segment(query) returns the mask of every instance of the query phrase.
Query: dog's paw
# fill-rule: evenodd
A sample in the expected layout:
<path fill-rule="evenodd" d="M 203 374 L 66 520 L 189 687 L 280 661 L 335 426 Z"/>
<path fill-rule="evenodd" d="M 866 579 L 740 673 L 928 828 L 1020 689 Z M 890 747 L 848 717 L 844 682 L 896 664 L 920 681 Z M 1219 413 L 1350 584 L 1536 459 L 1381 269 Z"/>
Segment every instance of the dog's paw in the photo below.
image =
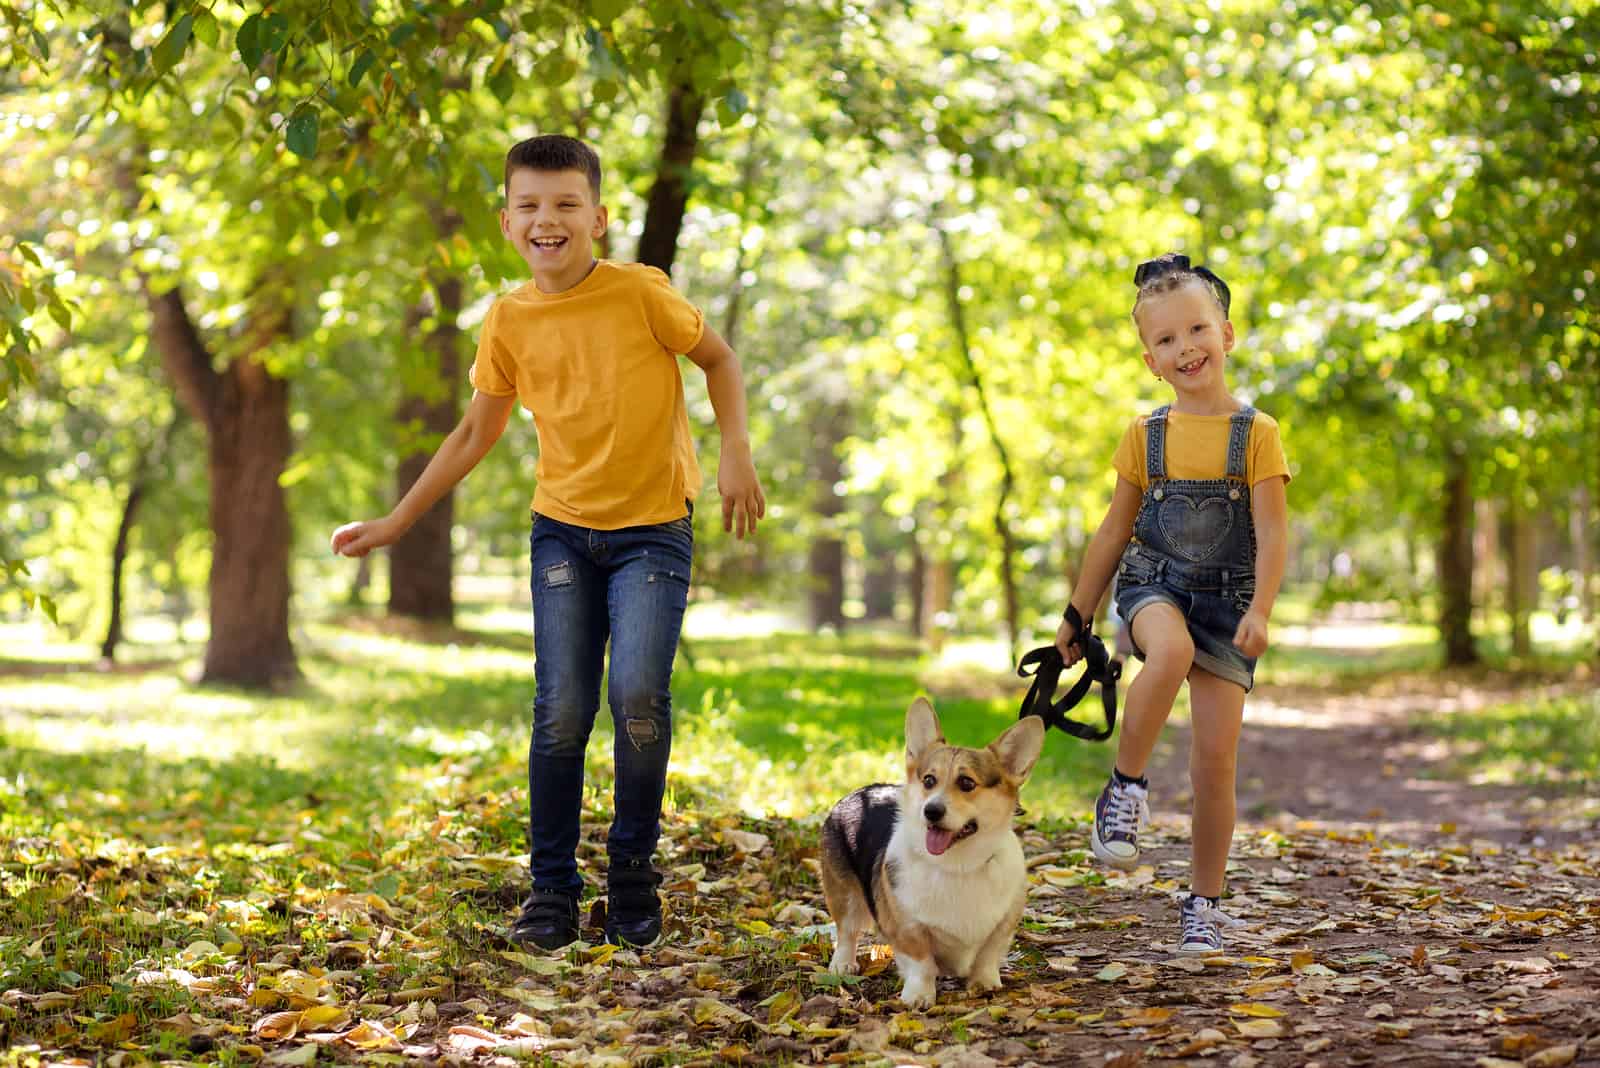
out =
<path fill-rule="evenodd" d="M 923 1010 L 931 1008 L 935 1003 L 937 990 L 935 982 L 923 980 L 908 980 L 905 984 L 900 995 L 901 1000 L 912 1009 Z"/>
<path fill-rule="evenodd" d="M 1001 988 L 1003 984 L 997 967 L 975 971 L 968 977 L 967 986 L 968 992 L 974 994 L 990 992 Z"/>
<path fill-rule="evenodd" d="M 847 956 L 841 950 L 837 950 L 833 956 L 829 966 L 831 972 L 841 975 L 853 975 L 859 973 L 859 965 L 854 954 Z"/>

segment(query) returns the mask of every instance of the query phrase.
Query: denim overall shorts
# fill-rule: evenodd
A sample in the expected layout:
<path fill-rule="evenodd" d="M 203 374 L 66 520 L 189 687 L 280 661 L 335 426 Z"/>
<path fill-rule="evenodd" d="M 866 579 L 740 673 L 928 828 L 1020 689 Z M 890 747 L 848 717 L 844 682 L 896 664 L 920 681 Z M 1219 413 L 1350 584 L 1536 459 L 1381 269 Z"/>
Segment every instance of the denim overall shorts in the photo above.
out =
<path fill-rule="evenodd" d="M 1256 661 L 1231 644 L 1239 623 L 1254 597 L 1256 546 L 1246 465 L 1248 441 L 1255 410 L 1247 405 L 1231 417 L 1225 477 L 1211 480 L 1179 480 L 1166 477 L 1165 441 L 1169 406 L 1163 406 L 1148 418 L 1146 450 L 1148 483 L 1135 521 L 1133 537 L 1122 556 L 1117 571 L 1117 612 L 1130 628 L 1138 611 L 1159 600 L 1174 605 L 1186 620 L 1195 648 L 1194 665 L 1250 691 Z M 1135 643 L 1136 656 L 1145 658 Z"/>

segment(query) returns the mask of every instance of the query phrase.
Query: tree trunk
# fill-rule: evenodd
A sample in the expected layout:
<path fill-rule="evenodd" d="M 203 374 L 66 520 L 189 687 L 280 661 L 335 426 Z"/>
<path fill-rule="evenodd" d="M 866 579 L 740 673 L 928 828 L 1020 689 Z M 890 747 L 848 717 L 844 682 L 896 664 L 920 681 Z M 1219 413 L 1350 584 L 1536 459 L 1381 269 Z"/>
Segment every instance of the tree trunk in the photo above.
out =
<path fill-rule="evenodd" d="M 1441 601 L 1439 627 L 1444 644 L 1446 665 L 1454 666 L 1474 664 L 1479 660 L 1471 632 L 1473 592 L 1473 519 L 1474 509 L 1468 460 L 1464 450 L 1452 444 L 1447 447 L 1441 538 L 1438 551 L 1438 575 Z"/>
<path fill-rule="evenodd" d="M 865 556 L 863 564 L 862 597 L 864 618 L 870 620 L 890 620 L 894 619 L 899 582 L 897 542 L 901 540 L 891 518 L 884 515 L 880 509 L 882 499 L 878 498 L 871 502 L 873 512 L 863 522 L 863 537 Z"/>
<path fill-rule="evenodd" d="M 920 546 L 913 541 L 911 567 L 907 577 L 907 588 L 910 611 L 908 630 L 911 635 L 920 638 L 925 635 L 925 618 L 924 613 L 927 582 L 927 558 Z"/>
<path fill-rule="evenodd" d="M 1520 658 L 1532 655 L 1530 618 L 1537 601 L 1537 552 L 1536 531 L 1526 508 L 1521 502 L 1515 487 L 1507 504 L 1505 544 L 1507 548 L 1507 603 L 1512 653 Z"/>
<path fill-rule="evenodd" d="M 666 128 L 654 182 L 649 195 L 645 217 L 637 251 L 637 260 L 670 274 L 689 194 L 690 180 L 698 142 L 698 123 L 705 106 L 705 98 L 694 89 L 685 70 L 669 87 L 666 111 Z"/>
<path fill-rule="evenodd" d="M 927 559 L 924 576 L 921 618 L 924 627 L 923 636 L 929 652 L 935 654 L 941 651 L 948 632 L 954 581 L 954 563 L 948 556 L 940 554 Z"/>
<path fill-rule="evenodd" d="M 808 556 L 810 624 L 814 630 L 829 626 L 842 631 L 846 621 L 843 610 L 845 545 L 836 524 L 844 509 L 845 501 L 836 491 L 836 486 L 843 478 L 843 466 L 838 450 L 843 438 L 847 412 L 839 403 L 823 401 L 814 422 L 812 463 L 813 513 L 819 520 L 819 530 L 812 540 Z"/>
<path fill-rule="evenodd" d="M 1015 568 L 1016 544 L 1007 513 L 1015 482 L 1013 469 L 990 403 L 984 381 L 972 353 L 960 294 L 962 286 L 959 266 L 950 237 L 942 227 L 936 227 L 945 266 L 946 302 L 966 378 L 974 391 L 1002 472 L 1001 484 L 994 503 L 993 524 L 1001 549 L 1000 575 L 1003 594 L 1007 640 L 1012 663 L 1019 657 L 1020 610 Z"/>
<path fill-rule="evenodd" d="M 210 629 L 201 681 L 264 689 L 300 677 L 289 634 L 289 572 L 290 522 L 280 479 L 291 450 L 288 381 L 271 375 L 258 357 L 290 330 L 290 295 L 264 287 L 258 293 L 257 313 L 244 349 L 219 372 L 188 315 L 178 288 L 156 294 L 146 280 L 145 290 L 152 317 L 152 338 L 182 403 L 206 428 L 210 479 L 210 522 L 214 539 L 209 584 Z"/>
<path fill-rule="evenodd" d="M 131 533 L 141 506 L 150 486 L 153 470 L 163 463 L 173 434 L 181 416 L 177 408 L 153 448 L 141 453 L 135 463 L 112 551 L 112 566 L 110 580 L 110 611 L 106 634 L 99 654 L 105 662 L 114 662 L 116 650 L 122 639 L 123 577 Z"/>
<path fill-rule="evenodd" d="M 459 381 L 461 377 L 460 334 L 457 322 L 462 303 L 463 285 L 457 276 L 436 276 L 430 279 L 430 302 L 414 311 L 417 326 L 430 315 L 435 323 L 423 343 L 426 372 L 412 380 L 427 383 L 427 388 L 402 396 L 397 415 L 400 426 L 409 439 L 420 431 L 423 445 L 402 454 L 396 473 L 396 501 L 404 496 L 420 476 L 444 436 L 449 434 L 459 419 Z M 453 622 L 453 554 L 452 539 L 454 490 L 441 497 L 389 551 L 389 615 L 446 623 Z M 452 212 L 436 215 L 436 230 L 445 241 L 460 227 L 461 219 Z"/>
<path fill-rule="evenodd" d="M 1586 624 L 1591 624 L 1595 621 L 1594 566 L 1594 550 L 1595 528 L 1593 524 L 1591 496 L 1587 486 L 1581 485 L 1577 488 L 1570 525 L 1575 554 L 1574 566 L 1578 577 L 1577 588 L 1581 617 Z"/>
<path fill-rule="evenodd" d="M 101 660 L 114 664 L 116 649 L 122 639 L 122 612 L 123 574 L 130 534 L 147 488 L 147 480 L 142 461 L 130 484 L 113 546 L 110 582 L 110 611 L 106 634 L 100 649 Z"/>

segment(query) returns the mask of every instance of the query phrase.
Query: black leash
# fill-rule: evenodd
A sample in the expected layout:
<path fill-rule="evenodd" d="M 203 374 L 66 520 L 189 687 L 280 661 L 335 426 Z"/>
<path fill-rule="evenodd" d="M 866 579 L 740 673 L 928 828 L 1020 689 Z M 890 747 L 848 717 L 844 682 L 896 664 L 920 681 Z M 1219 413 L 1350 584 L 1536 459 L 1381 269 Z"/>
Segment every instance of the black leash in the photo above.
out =
<path fill-rule="evenodd" d="M 1076 737 L 1090 741 L 1103 741 L 1110 737 L 1115 727 L 1117 704 L 1117 684 L 1122 668 L 1121 662 L 1110 657 L 1103 641 L 1092 633 L 1092 621 L 1086 624 L 1075 607 L 1069 604 L 1064 617 L 1077 628 L 1073 643 L 1082 649 L 1085 670 L 1064 697 L 1051 703 L 1065 665 L 1060 653 L 1053 644 L 1035 649 L 1024 655 L 1017 668 L 1018 675 L 1025 678 L 1032 675 L 1033 683 L 1022 703 L 1019 719 L 1032 715 L 1040 716 L 1047 728 L 1054 727 Z M 1068 719 L 1066 714 L 1082 700 L 1095 682 L 1100 684 L 1105 723 L 1104 730 L 1096 730 L 1088 724 Z"/>

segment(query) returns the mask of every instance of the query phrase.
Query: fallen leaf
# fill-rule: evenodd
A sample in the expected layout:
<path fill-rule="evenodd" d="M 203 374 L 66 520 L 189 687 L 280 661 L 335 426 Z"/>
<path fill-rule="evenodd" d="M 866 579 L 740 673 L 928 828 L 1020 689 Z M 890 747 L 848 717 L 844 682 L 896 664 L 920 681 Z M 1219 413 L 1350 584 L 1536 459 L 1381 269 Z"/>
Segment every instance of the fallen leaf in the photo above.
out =
<path fill-rule="evenodd" d="M 1255 1038 L 1274 1038 L 1282 1036 L 1285 1032 L 1281 1024 L 1276 1019 L 1249 1019 L 1232 1021 L 1236 1029 L 1246 1037 Z"/>
<path fill-rule="evenodd" d="M 298 1011 L 280 1011 L 260 1018 L 251 1028 L 251 1033 L 268 1040 L 277 1041 L 292 1038 L 299 1030 L 302 1013 Z"/>
<path fill-rule="evenodd" d="M 1276 1018 L 1286 1016 L 1285 1012 L 1270 1005 L 1252 1002 L 1229 1005 L 1230 1012 L 1252 1017 L 1265 1018 Z"/>
<path fill-rule="evenodd" d="M 1574 1062 L 1577 1055 L 1577 1044 L 1563 1044 L 1540 1051 L 1523 1060 L 1526 1068 L 1561 1068 Z"/>

